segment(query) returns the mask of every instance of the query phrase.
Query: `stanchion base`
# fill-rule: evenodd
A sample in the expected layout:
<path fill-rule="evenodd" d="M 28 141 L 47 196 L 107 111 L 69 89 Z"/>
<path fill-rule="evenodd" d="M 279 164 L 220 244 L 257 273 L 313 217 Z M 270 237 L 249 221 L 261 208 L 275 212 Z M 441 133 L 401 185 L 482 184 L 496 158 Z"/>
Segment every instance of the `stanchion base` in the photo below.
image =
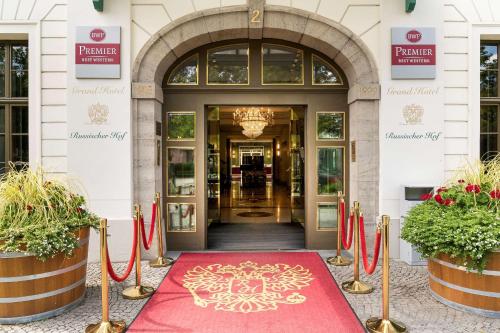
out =
<path fill-rule="evenodd" d="M 133 300 L 141 299 L 146 298 L 152 295 L 154 291 L 154 288 L 147 286 L 132 286 L 127 288 L 122 292 L 122 294 L 123 298 Z"/>
<path fill-rule="evenodd" d="M 338 255 L 334 257 L 328 257 L 327 259 L 327 263 L 334 266 L 347 266 L 351 264 L 353 262 L 347 258 Z"/>
<path fill-rule="evenodd" d="M 376 333 L 400 333 L 407 332 L 406 325 L 396 320 L 388 319 L 390 320 L 385 320 L 381 318 L 371 317 L 366 322 L 366 326 L 369 332 Z"/>
<path fill-rule="evenodd" d="M 104 322 L 104 321 L 100 323 L 90 325 L 86 328 L 85 333 L 121 333 L 125 331 L 126 325 L 125 321 L 121 320 L 117 320 L 119 321 L 112 321 Z"/>
<path fill-rule="evenodd" d="M 357 281 L 353 280 L 354 281 L 347 281 L 342 283 L 342 289 L 347 292 L 354 294 L 366 294 L 370 293 L 374 291 L 374 287 L 371 285 L 367 283 L 361 281 Z"/>
<path fill-rule="evenodd" d="M 173 264 L 175 261 L 175 259 L 168 257 L 159 257 L 155 259 L 150 261 L 149 263 L 150 267 L 156 268 L 169 266 Z"/>

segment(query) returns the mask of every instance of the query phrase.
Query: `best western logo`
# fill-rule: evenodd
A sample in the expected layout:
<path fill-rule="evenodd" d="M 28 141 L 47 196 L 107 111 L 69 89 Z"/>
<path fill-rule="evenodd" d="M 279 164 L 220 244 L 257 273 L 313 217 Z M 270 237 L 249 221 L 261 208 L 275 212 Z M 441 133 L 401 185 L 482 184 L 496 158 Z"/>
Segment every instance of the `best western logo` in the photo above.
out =
<path fill-rule="evenodd" d="M 412 43 L 416 43 L 420 41 L 422 37 L 422 35 L 419 31 L 415 30 L 410 30 L 412 31 L 407 32 L 406 37 L 407 40 Z"/>
<path fill-rule="evenodd" d="M 93 41 L 98 42 L 102 41 L 105 37 L 106 35 L 105 31 L 99 28 L 95 28 L 97 29 L 93 29 L 90 33 L 90 37 Z"/>

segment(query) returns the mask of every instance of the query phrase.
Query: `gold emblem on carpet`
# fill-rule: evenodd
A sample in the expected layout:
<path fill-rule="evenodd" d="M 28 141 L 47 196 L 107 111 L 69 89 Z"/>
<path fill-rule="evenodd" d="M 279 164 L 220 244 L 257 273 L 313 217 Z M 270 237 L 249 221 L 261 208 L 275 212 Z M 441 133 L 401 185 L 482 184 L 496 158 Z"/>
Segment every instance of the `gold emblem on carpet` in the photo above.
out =
<path fill-rule="evenodd" d="M 194 299 L 194 303 L 198 306 L 206 308 L 213 303 L 215 310 L 246 313 L 274 310 L 278 309 L 278 304 L 299 304 L 306 301 L 306 297 L 297 291 L 309 286 L 313 278 L 309 270 L 300 265 L 290 266 L 286 264 L 266 264 L 261 266 L 251 261 L 241 262 L 238 266 L 230 265 L 213 264 L 205 267 L 197 266 L 190 270 L 184 275 L 183 286 L 190 291 Z"/>

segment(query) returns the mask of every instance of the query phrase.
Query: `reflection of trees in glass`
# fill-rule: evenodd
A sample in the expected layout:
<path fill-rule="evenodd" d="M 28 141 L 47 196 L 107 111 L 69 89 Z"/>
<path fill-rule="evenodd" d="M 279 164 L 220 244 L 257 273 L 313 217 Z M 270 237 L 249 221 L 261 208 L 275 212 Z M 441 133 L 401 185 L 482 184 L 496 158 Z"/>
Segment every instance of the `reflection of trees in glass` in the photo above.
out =
<path fill-rule="evenodd" d="M 303 78 L 302 67 L 303 65 L 303 54 L 301 50 L 286 47 L 274 46 L 263 46 L 263 83 L 268 84 L 303 84 Z"/>
<path fill-rule="evenodd" d="M 18 46 L 13 46 L 11 54 L 11 88 L 12 92 L 11 93 L 13 97 L 28 97 L 28 47 L 20 45 Z"/>
<path fill-rule="evenodd" d="M 480 132 L 481 132 L 480 139 L 480 145 L 481 159 L 488 160 L 494 157 L 498 152 L 499 113 L 497 105 L 481 105 Z"/>
<path fill-rule="evenodd" d="M 194 155 L 194 149 L 168 148 L 168 191 L 169 195 L 194 195 L 195 187 L 195 178 Z"/>
<path fill-rule="evenodd" d="M 198 84 L 198 77 L 197 73 L 198 69 L 198 55 L 194 55 L 185 61 L 176 68 L 174 70 L 170 76 L 168 83 L 171 84 Z"/>
<path fill-rule="evenodd" d="M 318 153 L 318 194 L 335 194 L 339 191 L 343 191 L 343 153 L 342 148 L 319 148 Z"/>
<path fill-rule="evenodd" d="M 318 57 L 314 56 L 313 57 L 314 84 L 327 84 L 325 85 L 334 84 L 342 84 L 340 77 L 334 68 L 328 64 Z"/>
<path fill-rule="evenodd" d="M 317 130 L 319 139 L 343 139 L 343 113 L 318 113 L 317 120 Z"/>
<path fill-rule="evenodd" d="M 168 139 L 194 139 L 195 135 L 195 114 L 193 113 L 182 114 L 176 113 L 167 113 L 167 124 L 168 128 L 167 131 L 167 135 Z"/>
<path fill-rule="evenodd" d="M 208 51 L 208 83 L 225 84 L 248 84 L 248 45 L 239 46 L 230 46 L 214 50 Z"/>
<path fill-rule="evenodd" d="M 480 89 L 481 97 L 494 97 L 498 96 L 498 45 L 492 45 L 482 44 L 480 48 Z"/>

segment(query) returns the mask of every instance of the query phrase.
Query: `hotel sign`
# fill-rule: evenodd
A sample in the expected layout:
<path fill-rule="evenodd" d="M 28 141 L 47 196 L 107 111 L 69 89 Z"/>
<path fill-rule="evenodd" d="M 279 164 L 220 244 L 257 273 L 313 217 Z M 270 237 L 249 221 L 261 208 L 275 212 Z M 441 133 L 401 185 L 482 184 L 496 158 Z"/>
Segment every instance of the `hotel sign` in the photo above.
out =
<path fill-rule="evenodd" d="M 392 41 L 391 50 L 391 69 L 392 79 L 434 79 L 436 70 L 436 55 L 435 28 L 399 28 L 391 28 Z"/>
<path fill-rule="evenodd" d="M 81 26 L 76 28 L 75 57 L 75 74 L 76 78 L 120 78 L 120 27 L 115 26 L 111 27 L 99 27 Z"/>

